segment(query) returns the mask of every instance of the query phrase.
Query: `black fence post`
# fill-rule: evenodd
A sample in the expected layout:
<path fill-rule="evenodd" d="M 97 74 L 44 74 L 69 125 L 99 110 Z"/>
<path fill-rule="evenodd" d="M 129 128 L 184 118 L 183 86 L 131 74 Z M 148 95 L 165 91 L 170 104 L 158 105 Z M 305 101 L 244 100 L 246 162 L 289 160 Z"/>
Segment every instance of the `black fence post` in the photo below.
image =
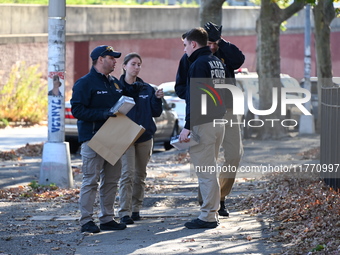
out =
<path fill-rule="evenodd" d="M 340 87 L 335 86 L 333 87 L 322 87 L 321 100 L 321 124 L 320 147 L 320 169 L 322 169 L 322 176 L 324 179 L 325 183 L 334 189 L 340 191 Z M 326 169 L 327 167 L 327 171 L 323 171 Z"/>

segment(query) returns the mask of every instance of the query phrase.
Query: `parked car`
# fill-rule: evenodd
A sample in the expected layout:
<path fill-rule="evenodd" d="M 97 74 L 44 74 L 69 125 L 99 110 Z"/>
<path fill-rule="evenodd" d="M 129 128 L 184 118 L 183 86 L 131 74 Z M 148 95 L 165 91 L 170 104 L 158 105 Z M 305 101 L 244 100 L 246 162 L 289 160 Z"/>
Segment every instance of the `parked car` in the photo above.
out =
<path fill-rule="evenodd" d="M 157 117 L 154 118 L 157 128 L 153 138 L 155 144 L 160 143 L 162 143 L 165 149 L 165 150 L 169 150 L 174 147 L 170 144 L 170 142 L 172 137 L 178 135 L 180 131 L 179 124 L 179 118 L 177 112 L 174 110 L 176 106 L 175 103 L 166 100 L 166 99 L 165 95 L 163 99 L 162 97 L 162 102 L 163 110 L 161 116 Z M 160 89 L 156 85 L 152 85 L 155 89 Z"/>
<path fill-rule="evenodd" d="M 175 80 L 170 82 L 166 82 L 159 85 L 158 88 L 163 88 L 164 93 L 164 97 L 168 103 L 173 103 L 175 104 L 174 109 L 176 112 L 178 116 L 179 122 L 179 126 L 180 130 L 182 130 L 184 126 L 185 122 L 186 108 L 185 100 L 178 97 L 176 93 L 174 88 L 175 84 Z"/>
<path fill-rule="evenodd" d="M 173 109 L 174 105 L 173 103 L 168 104 L 164 98 L 162 98 L 163 111 L 161 116 L 154 118 L 157 128 L 157 130 L 154 136 L 154 143 L 162 143 L 166 150 L 173 148 L 170 142 L 172 136 L 179 134 L 179 122 L 177 114 Z M 70 152 L 73 154 L 77 152 L 80 145 L 78 141 L 77 119 L 72 115 L 71 109 L 71 105 L 68 100 L 65 104 L 65 141 L 69 142 L 70 148 Z"/>
<path fill-rule="evenodd" d="M 245 111 L 243 117 L 242 115 L 242 120 L 245 120 L 245 123 L 252 119 L 256 119 L 260 118 L 249 111 L 247 101 L 248 95 L 248 91 L 251 90 L 253 91 L 252 95 L 253 105 L 255 109 L 259 109 L 259 91 L 258 74 L 255 72 L 249 72 L 245 67 L 235 71 L 236 84 L 244 93 L 244 107 Z M 285 119 L 292 119 L 299 123 L 300 119 L 301 111 L 296 105 L 288 104 L 286 111 Z M 280 74 L 282 86 L 286 88 L 301 88 L 297 80 L 290 76 L 286 74 Z M 247 125 L 241 125 L 243 138 L 248 138 L 252 136 L 252 134 L 258 130 L 257 128 L 252 128 Z M 295 98 L 300 99 L 304 96 L 301 93 L 294 92 L 290 93 L 287 93 L 287 98 L 291 99 Z M 298 127 L 297 125 L 295 131 Z"/>
<path fill-rule="evenodd" d="M 318 77 L 310 77 L 311 87 L 310 89 L 311 93 L 311 97 L 312 113 L 316 124 L 318 117 L 318 102 L 319 98 L 318 95 L 318 91 L 317 87 Z M 333 77 L 333 79 L 332 79 L 335 86 L 340 86 L 340 77 Z M 301 87 L 305 88 L 305 79 L 303 78 L 300 82 Z"/>
<path fill-rule="evenodd" d="M 78 140 L 77 119 L 72 115 L 71 109 L 71 105 L 69 101 L 66 101 L 65 104 L 65 141 L 68 142 L 69 142 L 70 150 L 71 153 L 74 154 L 78 151 L 80 145 L 78 141 Z"/>

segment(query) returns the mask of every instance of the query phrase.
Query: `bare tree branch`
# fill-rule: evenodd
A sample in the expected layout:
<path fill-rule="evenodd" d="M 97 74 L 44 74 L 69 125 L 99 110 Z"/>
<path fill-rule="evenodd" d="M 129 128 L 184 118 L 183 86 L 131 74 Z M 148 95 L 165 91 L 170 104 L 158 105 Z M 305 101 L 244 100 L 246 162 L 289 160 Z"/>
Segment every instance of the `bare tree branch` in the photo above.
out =
<path fill-rule="evenodd" d="M 281 23 L 287 20 L 302 9 L 303 9 L 306 3 L 304 0 L 295 0 L 293 3 L 286 8 L 281 10 L 283 11 L 282 12 L 280 16 L 281 20 Z"/>

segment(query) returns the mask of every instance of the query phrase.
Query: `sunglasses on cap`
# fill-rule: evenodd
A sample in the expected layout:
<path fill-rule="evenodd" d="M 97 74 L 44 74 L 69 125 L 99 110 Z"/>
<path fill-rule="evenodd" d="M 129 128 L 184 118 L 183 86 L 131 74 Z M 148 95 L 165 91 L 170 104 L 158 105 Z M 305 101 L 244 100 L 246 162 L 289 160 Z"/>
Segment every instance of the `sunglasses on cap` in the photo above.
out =
<path fill-rule="evenodd" d="M 112 46 L 107 46 L 105 50 L 104 51 L 100 53 L 100 57 L 101 56 L 106 52 L 114 52 L 114 50 Z"/>

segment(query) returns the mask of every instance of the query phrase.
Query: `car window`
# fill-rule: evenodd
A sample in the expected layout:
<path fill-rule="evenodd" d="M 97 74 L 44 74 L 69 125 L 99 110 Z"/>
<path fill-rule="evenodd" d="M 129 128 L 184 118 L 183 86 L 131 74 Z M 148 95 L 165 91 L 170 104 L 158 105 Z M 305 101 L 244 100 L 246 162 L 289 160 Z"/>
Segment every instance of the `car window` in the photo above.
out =
<path fill-rule="evenodd" d="M 297 80 L 296 80 L 292 78 L 281 78 L 281 80 L 283 84 L 284 87 L 289 88 L 300 88 L 300 86 Z"/>
<path fill-rule="evenodd" d="M 283 87 L 288 88 L 301 88 L 300 83 L 299 85 L 298 81 L 291 77 L 282 77 L 281 80 Z M 299 97 L 302 97 L 302 94 L 300 93 L 294 92 L 290 92 L 288 93 L 287 94 L 287 95 L 291 95 Z"/>
<path fill-rule="evenodd" d="M 236 78 L 237 86 L 243 91 L 247 91 L 251 89 L 251 90 L 255 92 L 252 93 L 258 93 L 258 78 L 248 77 L 238 77 Z"/>

